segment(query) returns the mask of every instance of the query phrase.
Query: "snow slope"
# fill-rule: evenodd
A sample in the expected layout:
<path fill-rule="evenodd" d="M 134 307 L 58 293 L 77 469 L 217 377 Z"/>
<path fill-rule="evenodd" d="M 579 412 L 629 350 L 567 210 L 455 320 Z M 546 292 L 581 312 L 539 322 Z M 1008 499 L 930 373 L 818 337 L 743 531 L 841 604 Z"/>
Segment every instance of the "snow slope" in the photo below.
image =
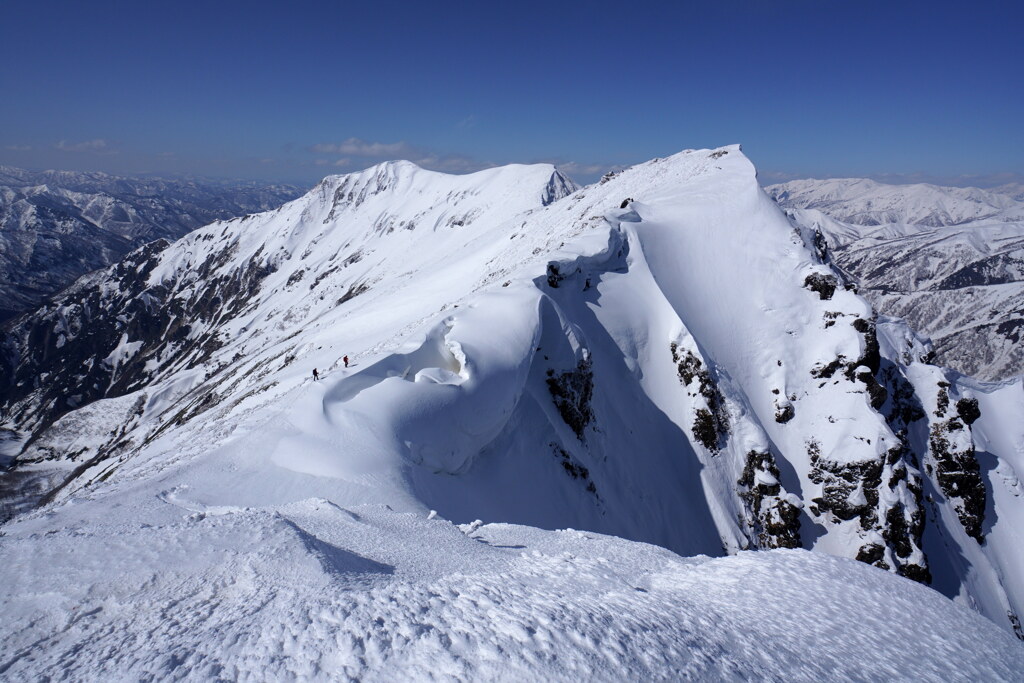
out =
<path fill-rule="evenodd" d="M 1024 347 L 1019 343 L 1024 320 L 1024 203 L 1006 194 L 972 188 L 946 188 L 929 185 L 886 185 L 863 179 L 799 180 L 766 189 L 800 224 L 823 233 L 836 264 L 858 283 L 861 291 L 880 311 L 904 319 L 932 338 L 939 363 L 980 378 L 996 380 L 1024 373 Z"/>
<path fill-rule="evenodd" d="M 924 362 L 925 345 L 897 320 L 878 319 L 759 187 L 750 163 L 735 146 L 653 160 L 579 190 L 548 165 L 506 167 L 452 177 L 399 161 L 325 180 L 304 197 L 263 215 L 209 225 L 168 246 L 138 250 L 119 265 L 81 280 L 6 335 L 3 425 L 17 486 L 0 558 L 4 580 L 19 587 L 4 604 L 9 670 L 49 676 L 77 661 L 133 673 L 245 676 L 360 676 L 551 677 L 818 676 L 827 669 L 865 676 L 943 677 L 954 667 L 970 677 L 1013 678 L 1023 651 L 1011 636 L 1024 599 L 1018 583 L 1024 547 L 1013 539 L 1021 506 L 1012 482 L 1020 466 L 1018 384 L 981 385 Z M 848 561 L 853 558 L 936 587 L 960 606 L 906 579 Z M 752 549 L 803 548 L 754 555 Z"/>

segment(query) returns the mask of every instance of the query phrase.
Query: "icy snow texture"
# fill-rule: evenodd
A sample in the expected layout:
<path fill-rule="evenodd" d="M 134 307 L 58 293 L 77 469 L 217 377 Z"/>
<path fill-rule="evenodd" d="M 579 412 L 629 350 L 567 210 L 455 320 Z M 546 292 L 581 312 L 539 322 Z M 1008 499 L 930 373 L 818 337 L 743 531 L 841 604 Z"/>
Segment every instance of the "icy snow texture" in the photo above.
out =
<path fill-rule="evenodd" d="M 77 505 L 77 523 L 41 539 L 33 535 L 50 527 L 44 519 L 17 525 L 2 557 L 21 569 L 10 576 L 0 606 L 5 617 L 0 675 L 11 680 L 57 675 L 78 679 L 157 679 L 592 680 L 710 678 L 817 680 L 836 678 L 937 680 L 1012 680 L 1024 667 L 1024 646 L 980 616 L 958 607 L 929 589 L 851 561 L 800 551 L 749 553 L 723 559 L 681 558 L 664 549 L 580 531 L 546 531 L 500 523 L 461 529 L 442 519 L 394 512 L 377 506 L 344 509 L 316 498 L 275 509 L 212 509 L 182 516 L 182 508 L 133 500 L 136 520 L 108 521 L 110 513 L 100 501 Z M 165 495 L 174 506 L 186 506 L 188 490 Z"/>

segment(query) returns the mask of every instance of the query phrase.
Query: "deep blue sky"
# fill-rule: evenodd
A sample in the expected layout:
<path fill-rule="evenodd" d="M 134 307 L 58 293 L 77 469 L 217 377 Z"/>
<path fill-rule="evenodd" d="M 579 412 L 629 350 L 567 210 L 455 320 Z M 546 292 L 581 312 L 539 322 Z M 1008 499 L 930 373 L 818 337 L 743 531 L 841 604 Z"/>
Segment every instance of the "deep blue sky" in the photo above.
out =
<path fill-rule="evenodd" d="M 1024 9 L 1021 2 L 888 2 L 833 0 L 720 0 L 716 2 L 538 2 L 526 1 L 420 2 L 360 1 L 61 2 L 4 0 L 0 25 L 0 162 L 23 167 L 194 174 L 306 182 L 399 156 L 444 170 L 465 171 L 496 163 L 557 161 L 579 180 L 590 181 L 599 170 L 693 148 L 740 142 L 765 177 L 912 175 L 951 182 L 966 174 L 983 185 L 995 174 L 1024 175 Z"/>

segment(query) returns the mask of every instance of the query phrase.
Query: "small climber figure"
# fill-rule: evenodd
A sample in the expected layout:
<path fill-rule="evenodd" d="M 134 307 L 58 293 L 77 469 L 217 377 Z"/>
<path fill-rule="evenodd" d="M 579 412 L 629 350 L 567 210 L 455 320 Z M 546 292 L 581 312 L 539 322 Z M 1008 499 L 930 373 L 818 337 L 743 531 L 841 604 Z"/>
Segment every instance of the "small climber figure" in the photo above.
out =
<path fill-rule="evenodd" d="M 343 357 L 344 367 L 347 368 L 349 367 L 349 358 L 347 355 Z"/>
<path fill-rule="evenodd" d="M 319 374 L 316 368 L 314 368 L 312 372 L 312 374 L 314 381 L 318 381 L 319 379 Z"/>

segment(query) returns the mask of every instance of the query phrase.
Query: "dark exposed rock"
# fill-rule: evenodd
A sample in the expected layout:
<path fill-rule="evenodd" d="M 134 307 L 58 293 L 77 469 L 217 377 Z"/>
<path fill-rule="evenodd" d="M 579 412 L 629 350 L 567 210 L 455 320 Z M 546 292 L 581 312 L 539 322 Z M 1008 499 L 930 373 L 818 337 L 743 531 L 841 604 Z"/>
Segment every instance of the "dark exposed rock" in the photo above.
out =
<path fill-rule="evenodd" d="M 692 351 L 686 350 L 684 354 L 678 345 L 674 342 L 669 345 L 673 359 L 676 364 L 678 378 L 689 388 L 696 380 L 698 384 L 697 392 L 690 391 L 691 397 L 702 396 L 707 407 L 696 407 L 692 432 L 694 438 L 710 451 L 717 451 L 724 448 L 730 432 L 730 424 L 724 397 L 710 373 L 701 360 Z"/>
<path fill-rule="evenodd" d="M 833 311 L 826 311 L 823 315 L 824 326 L 826 329 L 835 325 L 838 318 L 844 316 L 845 314 L 841 312 Z"/>
<path fill-rule="evenodd" d="M 815 229 L 812 240 L 812 247 L 816 256 L 821 263 L 826 264 L 831 261 L 827 242 L 825 237 L 819 229 Z"/>
<path fill-rule="evenodd" d="M 591 403 L 593 392 L 593 375 L 589 355 L 578 361 L 577 368 L 556 375 L 553 370 L 548 370 L 547 384 L 556 406 L 563 420 L 573 431 L 580 440 L 584 440 L 584 431 L 593 418 Z"/>
<path fill-rule="evenodd" d="M 827 379 L 832 377 L 838 370 L 846 365 L 846 357 L 840 354 L 838 357 L 826 365 L 817 367 L 811 370 L 811 376 L 820 379 Z"/>
<path fill-rule="evenodd" d="M 775 420 L 777 423 L 784 424 L 789 422 L 795 415 L 795 410 L 792 404 L 788 402 L 780 403 L 776 401 L 776 407 Z"/>
<path fill-rule="evenodd" d="M 670 344 L 670 347 L 674 361 L 677 365 L 677 371 L 679 379 L 688 387 L 701 371 L 702 363 L 693 353 L 688 351 L 685 356 L 679 353 L 678 345 L 674 342 Z"/>
<path fill-rule="evenodd" d="M 348 290 L 341 296 L 337 302 L 338 305 L 343 304 L 361 294 L 369 290 L 369 286 L 361 282 L 357 282 L 350 286 Z"/>
<path fill-rule="evenodd" d="M 877 410 L 882 408 L 888 397 L 888 390 L 875 378 L 881 367 L 881 356 L 876 334 L 874 321 L 857 318 L 852 322 L 852 326 L 863 335 L 865 349 L 857 360 L 850 362 L 841 354 L 826 365 L 820 365 L 811 370 L 811 376 L 818 379 L 831 379 L 841 368 L 849 381 L 862 383 L 868 396 L 870 405 Z"/>
<path fill-rule="evenodd" d="M 813 273 L 805 277 L 804 287 L 817 293 L 821 300 L 831 300 L 838 285 L 838 281 L 835 275 L 818 273 Z"/>
<path fill-rule="evenodd" d="M 884 387 L 879 383 L 871 372 L 867 371 L 862 371 L 855 374 L 856 379 L 864 384 L 869 397 L 869 402 L 872 408 L 879 411 L 883 406 L 888 398 L 888 393 Z"/>
<path fill-rule="evenodd" d="M 898 574 L 926 584 L 932 580 L 921 545 L 924 528 L 924 513 L 921 505 L 922 489 L 917 469 L 909 464 L 914 458 L 906 447 L 906 434 L 900 432 L 900 445 L 889 450 L 882 459 L 856 463 L 836 463 L 821 457 L 818 445 L 812 442 L 809 446 L 812 467 L 809 478 L 822 486 L 822 496 L 813 499 L 812 511 L 820 515 L 830 512 L 842 521 L 859 518 L 861 530 L 880 532 L 886 544 L 870 543 L 860 549 L 857 559 L 886 570 L 894 569 Z M 886 485 L 897 495 L 887 494 L 884 500 L 891 501 L 880 506 L 881 497 L 879 492 L 885 473 Z"/>
<path fill-rule="evenodd" d="M 550 444 L 553 453 L 559 460 L 564 470 L 571 478 L 583 481 L 586 485 L 586 490 L 593 494 L 597 495 L 597 491 L 596 486 L 590 478 L 588 467 L 587 468 L 577 461 L 563 448 L 552 441 Z"/>
<path fill-rule="evenodd" d="M 1014 344 L 1019 343 L 1024 336 L 1024 320 L 1018 319 L 1002 321 L 996 328 L 996 333 L 1002 336 L 1008 341 Z"/>
<path fill-rule="evenodd" d="M 335 267 L 325 270 L 319 274 L 309 286 L 309 289 L 312 290 L 316 288 L 323 280 L 329 277 L 341 269 L 340 265 Z"/>
<path fill-rule="evenodd" d="M 986 492 L 974 450 L 973 444 L 962 450 L 958 450 L 950 443 L 949 433 L 963 429 L 963 425 L 954 419 L 932 424 L 929 441 L 931 453 L 936 462 L 935 475 L 943 494 L 950 499 L 967 534 L 974 538 L 980 543 L 984 540 L 982 528 L 984 520 L 986 500 Z"/>
<path fill-rule="evenodd" d="M 780 473 L 773 457 L 770 452 L 753 450 L 748 453 L 742 475 L 738 482 L 740 496 L 748 509 L 748 520 L 754 532 L 758 548 L 801 548 L 799 509 L 786 499 L 786 493 L 779 482 Z"/>
<path fill-rule="evenodd" d="M 909 579 L 926 585 L 930 585 L 932 581 L 932 577 L 929 569 L 925 566 L 914 564 L 903 564 L 897 567 L 897 573 Z"/>
<path fill-rule="evenodd" d="M 717 450 L 718 446 L 718 431 L 713 414 L 708 410 L 704 408 L 698 408 L 696 411 L 692 431 L 695 438 L 707 448 L 710 450 Z"/>
<path fill-rule="evenodd" d="M 861 562 L 874 565 L 879 562 L 883 562 L 885 547 L 876 543 L 871 543 L 863 546 L 859 549 L 856 559 Z"/>
<path fill-rule="evenodd" d="M 885 415 L 886 419 L 895 430 L 904 429 L 914 422 L 927 417 L 912 384 L 903 375 L 899 368 L 888 362 L 881 372 L 882 381 L 888 389 L 891 400 Z"/>
<path fill-rule="evenodd" d="M 865 349 L 857 364 L 866 366 L 870 369 L 872 373 L 876 373 L 880 370 L 881 356 L 876 331 L 876 324 L 874 320 L 868 320 L 861 318 L 857 318 L 851 323 L 854 328 L 864 336 L 865 345 Z"/>
<path fill-rule="evenodd" d="M 817 442 L 811 442 L 808 447 L 811 465 L 809 476 L 811 481 L 822 486 L 822 496 L 812 499 L 820 515 L 830 513 L 841 520 L 860 519 L 861 527 L 866 530 L 876 527 L 878 521 L 877 508 L 879 499 L 878 488 L 881 483 L 882 461 L 878 460 L 850 463 L 839 463 L 822 457 Z"/>
<path fill-rule="evenodd" d="M 1014 611 L 1008 609 L 1007 616 L 1014 633 L 1019 640 L 1024 640 L 1024 629 L 1022 629 L 1021 621 Z"/>
<path fill-rule="evenodd" d="M 874 528 L 881 534 L 890 553 L 881 563 L 872 563 L 888 569 L 892 566 L 896 573 L 926 584 L 932 580 L 922 545 L 925 517 L 922 502 L 922 487 L 917 455 L 912 451 L 907 435 L 911 424 L 925 417 L 925 413 L 911 383 L 904 377 L 900 368 L 887 360 L 879 360 L 881 367 L 877 374 L 881 382 L 865 369 L 874 359 L 877 348 L 873 321 L 859 319 L 853 322 L 859 332 L 865 335 L 865 351 L 858 363 L 860 370 L 854 377 L 866 385 L 874 408 L 881 411 L 900 444 L 889 449 L 883 458 L 881 474 L 890 493 L 883 498 L 888 502 L 877 511 L 881 518 Z"/>
<path fill-rule="evenodd" d="M 557 288 L 559 284 L 565 277 L 560 273 L 558 264 L 550 263 L 547 266 L 547 282 L 549 287 L 553 288 Z"/>
<path fill-rule="evenodd" d="M 981 417 L 981 414 L 978 402 L 976 398 L 962 398 L 957 401 L 956 405 L 957 413 L 962 420 L 968 425 L 972 425 L 975 421 Z"/>
<path fill-rule="evenodd" d="M 939 382 L 938 385 L 939 391 L 937 396 L 935 416 L 940 418 L 945 417 L 945 413 L 949 406 L 949 398 L 948 393 L 949 383 L 945 382 Z"/>

